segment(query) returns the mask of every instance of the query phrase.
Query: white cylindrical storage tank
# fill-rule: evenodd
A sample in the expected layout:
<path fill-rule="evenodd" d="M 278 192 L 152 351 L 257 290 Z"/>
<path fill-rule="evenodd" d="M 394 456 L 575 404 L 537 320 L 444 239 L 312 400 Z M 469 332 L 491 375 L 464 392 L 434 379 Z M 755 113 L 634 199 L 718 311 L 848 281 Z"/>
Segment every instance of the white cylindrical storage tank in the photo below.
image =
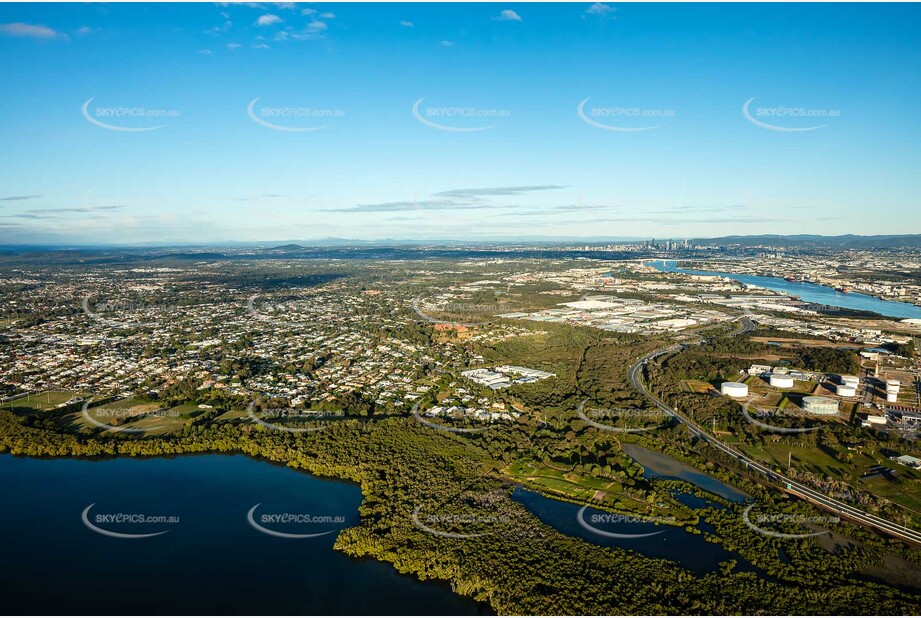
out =
<path fill-rule="evenodd" d="M 897 392 L 887 391 L 886 397 L 886 401 L 889 403 L 896 403 L 898 400 L 898 394 Z"/>
<path fill-rule="evenodd" d="M 723 382 L 721 385 L 721 394 L 730 396 L 734 398 L 745 397 L 749 395 L 748 385 L 737 382 Z"/>
<path fill-rule="evenodd" d="M 805 412 L 813 414 L 828 415 L 834 415 L 838 413 L 838 402 L 832 399 L 826 397 L 808 396 L 803 398 L 803 408 Z"/>
<path fill-rule="evenodd" d="M 850 386 L 857 387 L 859 383 L 859 378 L 856 376 L 846 376 L 842 375 L 840 378 L 841 384 Z"/>
<path fill-rule="evenodd" d="M 773 373 L 769 377 L 769 385 L 776 388 L 792 388 L 794 385 L 794 380 L 791 376 Z"/>
<path fill-rule="evenodd" d="M 842 384 L 836 387 L 836 391 L 837 395 L 844 397 L 852 397 L 856 395 L 856 388 L 851 385 Z"/>
<path fill-rule="evenodd" d="M 900 384 L 899 380 L 890 379 L 886 381 L 886 392 L 892 392 L 899 393 Z"/>

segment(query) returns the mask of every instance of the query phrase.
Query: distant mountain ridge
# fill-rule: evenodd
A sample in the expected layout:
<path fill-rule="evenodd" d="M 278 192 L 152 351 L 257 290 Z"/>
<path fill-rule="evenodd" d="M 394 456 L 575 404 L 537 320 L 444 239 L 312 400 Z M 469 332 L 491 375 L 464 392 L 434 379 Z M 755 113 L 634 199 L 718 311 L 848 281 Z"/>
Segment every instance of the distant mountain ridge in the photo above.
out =
<path fill-rule="evenodd" d="M 159 256 L 177 259 L 198 259 L 221 256 L 213 250 L 249 248 L 276 253 L 297 253 L 314 251 L 322 248 L 345 247 L 381 249 L 403 247 L 465 247 L 554 246 L 559 247 L 582 246 L 589 247 L 610 244 L 627 244 L 648 242 L 651 238 L 629 237 L 570 237 L 519 236 L 491 239 L 352 239 L 331 237 L 306 240 L 246 241 L 229 240 L 217 242 L 194 243 L 186 242 L 138 243 L 114 245 L 104 245 L 96 243 L 76 244 L 38 243 L 8 244 L 0 245 L 0 253 L 8 254 L 54 252 L 58 255 L 68 251 L 76 255 L 97 251 L 142 252 L 176 250 L 173 254 L 166 253 Z M 792 248 L 866 249 L 921 248 L 921 234 L 883 235 L 848 235 L 828 236 L 803 234 L 795 235 L 738 235 L 704 238 L 688 238 L 690 244 L 749 247 L 768 246 Z M 686 237 L 674 236 L 670 240 L 682 243 Z M 213 251 L 210 256 L 195 251 Z M 662 241 L 664 237 L 658 236 L 655 240 Z"/>
<path fill-rule="evenodd" d="M 695 244 L 707 244 L 753 246 L 765 245 L 793 247 L 816 248 L 846 248 L 861 249 L 880 248 L 921 247 L 921 234 L 891 235 L 878 235 L 864 236 L 851 234 L 835 236 L 807 235 L 761 235 L 743 236 L 739 235 L 713 238 L 694 238 L 689 241 Z"/>

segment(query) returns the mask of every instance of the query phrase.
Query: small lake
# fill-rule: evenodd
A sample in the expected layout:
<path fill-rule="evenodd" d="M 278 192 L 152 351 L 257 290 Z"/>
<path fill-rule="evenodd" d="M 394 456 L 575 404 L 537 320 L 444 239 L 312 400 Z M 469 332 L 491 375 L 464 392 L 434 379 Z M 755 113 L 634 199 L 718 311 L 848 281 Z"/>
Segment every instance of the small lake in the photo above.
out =
<path fill-rule="evenodd" d="M 29 459 L 0 454 L 0 486 L 4 486 L 0 523 L 3 557 L 0 576 L 5 591 L 0 598 L 0 614 L 229 614 L 233 615 L 376 614 L 468 615 L 488 611 L 471 600 L 454 594 L 445 583 L 424 582 L 398 573 L 388 563 L 354 559 L 332 549 L 339 529 L 357 524 L 362 494 L 355 484 L 316 478 L 302 472 L 239 455 L 197 455 L 172 458 L 84 460 L 70 459 Z M 322 534 L 304 538 L 280 538 L 257 531 L 246 516 L 258 504 L 252 520 L 267 529 L 288 534 Z M 114 538 L 93 530 L 80 518 L 88 506 L 88 524 L 116 534 L 161 534 L 144 538 Z M 178 517 L 178 523 L 137 521 L 140 517 Z M 294 515 L 298 521 L 284 521 L 284 515 Z"/>
<path fill-rule="evenodd" d="M 662 453 L 648 449 L 633 443 L 622 443 L 622 450 L 644 468 L 644 478 L 659 478 L 685 481 L 701 489 L 736 503 L 742 503 L 749 497 L 739 490 L 708 475 L 682 462 Z"/>
<path fill-rule="evenodd" d="M 791 282 L 781 278 L 768 277 L 721 272 L 689 270 L 678 267 L 677 261 L 662 260 L 646 262 L 651 266 L 662 272 L 681 273 L 686 274 L 727 277 L 748 285 L 756 286 L 798 297 L 803 301 L 813 303 L 855 310 L 870 311 L 886 317 L 899 318 L 921 318 L 921 307 L 905 302 L 889 301 L 858 293 L 842 293 L 830 287 L 804 282 Z"/>
<path fill-rule="evenodd" d="M 732 559 L 737 561 L 737 570 L 761 573 L 740 556 L 704 539 L 702 534 L 689 533 L 684 527 L 615 516 L 599 509 L 585 508 L 580 521 L 579 512 L 583 506 L 551 498 L 519 487 L 512 496 L 542 521 L 562 533 L 578 537 L 598 545 L 615 546 L 634 551 L 647 557 L 670 560 L 695 573 L 702 574 L 715 570 L 720 562 Z M 644 477 L 683 480 L 701 489 L 736 503 L 742 503 L 749 497 L 740 491 L 664 454 L 630 443 L 624 443 L 622 447 L 624 452 L 644 467 Z M 682 493 L 677 495 L 677 499 L 690 508 L 726 508 L 720 504 L 703 496 Z M 702 521 L 695 527 L 702 532 L 714 533 L 712 526 Z M 615 538 L 588 529 L 597 528 L 605 532 L 627 536 Z M 650 533 L 657 533 L 652 536 L 636 536 Z"/>
<path fill-rule="evenodd" d="M 638 521 L 624 521 L 610 520 L 611 513 L 588 507 L 583 514 L 582 520 L 603 531 L 626 535 L 640 535 L 650 533 L 658 533 L 653 536 L 630 538 L 611 538 L 585 528 L 579 521 L 579 512 L 583 507 L 579 505 L 546 497 L 538 493 L 517 487 L 512 497 L 524 506 L 544 523 L 564 534 L 580 538 L 597 545 L 618 547 L 633 551 L 646 557 L 669 560 L 699 575 L 717 570 L 718 563 L 733 559 L 738 562 L 736 570 L 758 572 L 747 561 L 719 545 L 706 541 L 701 534 L 689 533 L 684 527 Z M 697 527 L 703 532 L 713 532 L 712 527 L 702 521 Z"/>

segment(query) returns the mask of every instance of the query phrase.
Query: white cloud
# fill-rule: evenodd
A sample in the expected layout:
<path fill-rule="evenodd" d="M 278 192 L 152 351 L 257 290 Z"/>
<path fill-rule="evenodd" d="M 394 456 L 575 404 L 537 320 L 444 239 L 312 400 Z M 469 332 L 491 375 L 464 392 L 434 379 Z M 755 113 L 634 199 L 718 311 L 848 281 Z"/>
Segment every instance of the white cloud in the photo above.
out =
<path fill-rule="evenodd" d="M 492 19 L 500 21 L 516 21 L 521 22 L 522 18 L 513 10 L 506 9 L 501 11 L 499 16 Z"/>
<path fill-rule="evenodd" d="M 36 25 L 17 22 L 14 23 L 0 24 L 0 34 L 12 36 L 28 37 L 42 39 L 66 38 L 66 36 L 52 29 L 42 25 Z"/>
<path fill-rule="evenodd" d="M 293 33 L 289 36 L 292 40 L 303 41 L 314 40 L 318 40 L 323 39 L 323 35 L 316 32 L 305 31 L 301 33 Z"/>
<path fill-rule="evenodd" d="M 227 46 L 231 50 L 240 48 L 242 45 L 238 43 L 228 43 Z"/>
<path fill-rule="evenodd" d="M 198 54 L 210 56 L 213 55 L 212 51 L 209 49 L 202 49 L 197 51 Z"/>
<path fill-rule="evenodd" d="M 216 34 L 224 32 L 229 32 L 233 25 L 232 21 L 226 20 L 223 25 L 211 28 L 206 31 L 206 33 L 211 34 Z"/>
<path fill-rule="evenodd" d="M 311 16 L 317 14 L 318 10 L 310 8 L 306 8 L 301 11 L 301 14 L 305 16 Z"/>
<path fill-rule="evenodd" d="M 329 28 L 326 23 L 321 21 L 314 21 L 307 25 L 307 30 L 310 32 L 316 32 L 325 31 Z"/>
<path fill-rule="evenodd" d="M 267 44 L 261 43 L 259 44 L 253 45 L 254 50 L 255 49 L 272 49 Z"/>
<path fill-rule="evenodd" d="M 449 40 L 443 40 L 439 43 L 444 47 L 450 47 L 454 45 L 454 42 Z"/>
<path fill-rule="evenodd" d="M 295 10 L 297 7 L 296 3 L 290 2 L 275 2 L 273 5 L 282 10 Z"/>
<path fill-rule="evenodd" d="M 413 22 L 404 20 L 405 21 L 400 21 L 400 25 L 404 26 L 405 27 L 410 27 L 410 28 L 414 27 L 414 23 Z"/>
<path fill-rule="evenodd" d="M 272 14 L 267 14 L 259 17 L 257 20 L 256 24 L 260 26 L 267 26 L 283 22 L 281 18 L 276 15 Z"/>
<path fill-rule="evenodd" d="M 327 12 L 320 14 L 319 18 L 324 19 L 333 19 L 335 18 L 335 14 L 331 12 Z"/>
<path fill-rule="evenodd" d="M 613 14 L 616 10 L 616 8 L 604 3 L 596 2 L 589 7 L 585 12 L 590 15 L 603 16 L 613 16 Z"/>

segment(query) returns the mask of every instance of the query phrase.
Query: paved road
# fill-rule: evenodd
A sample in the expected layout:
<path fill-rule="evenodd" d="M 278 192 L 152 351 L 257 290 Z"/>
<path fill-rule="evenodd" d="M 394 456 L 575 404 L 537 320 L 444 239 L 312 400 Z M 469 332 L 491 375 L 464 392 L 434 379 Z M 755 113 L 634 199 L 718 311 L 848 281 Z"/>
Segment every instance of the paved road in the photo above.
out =
<path fill-rule="evenodd" d="M 642 369 L 649 360 L 683 349 L 687 345 L 673 345 L 650 353 L 638 359 L 629 369 L 629 378 L 631 385 L 642 393 L 661 410 L 687 426 L 691 434 L 707 442 L 714 447 L 745 465 L 746 469 L 756 471 L 773 483 L 782 484 L 782 489 L 837 515 L 855 522 L 878 530 L 900 539 L 921 545 L 921 532 L 900 525 L 837 500 L 782 475 L 733 448 L 723 443 L 700 427 L 694 420 L 679 412 L 652 394 L 647 388 L 642 379 Z M 754 330 L 754 324 L 748 317 L 741 317 L 739 328 L 734 331 L 732 335 L 742 334 Z"/>

